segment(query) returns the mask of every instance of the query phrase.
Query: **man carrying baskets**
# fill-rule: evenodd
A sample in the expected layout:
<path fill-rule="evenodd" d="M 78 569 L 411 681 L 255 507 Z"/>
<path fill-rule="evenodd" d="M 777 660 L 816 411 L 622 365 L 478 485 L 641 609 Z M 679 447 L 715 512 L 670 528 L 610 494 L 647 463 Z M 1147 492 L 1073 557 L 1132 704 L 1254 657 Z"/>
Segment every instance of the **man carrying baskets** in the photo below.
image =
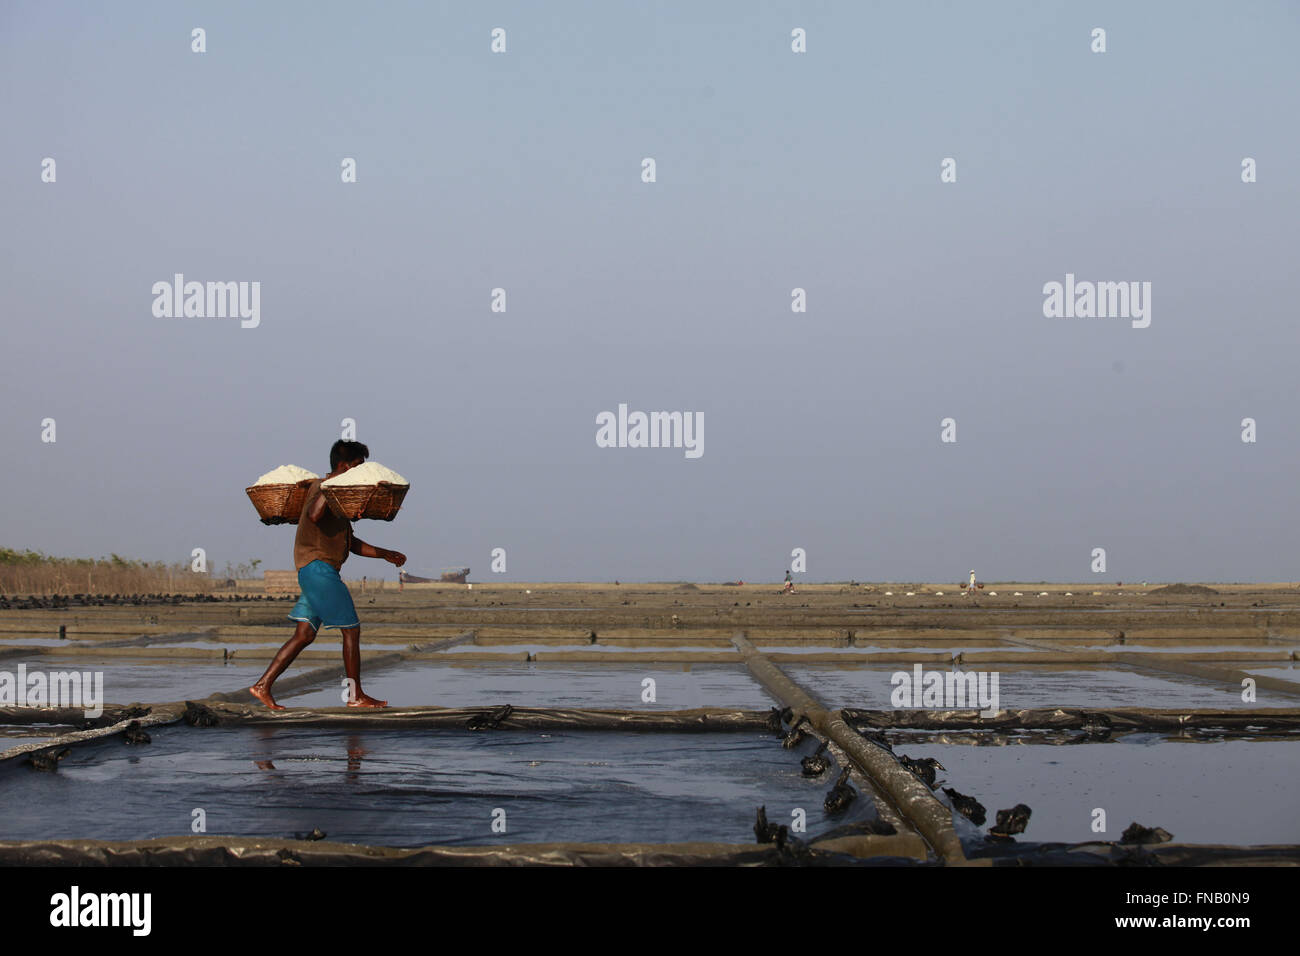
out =
<path fill-rule="evenodd" d="M 388 703 L 365 694 L 360 685 L 359 620 L 350 593 L 338 573 L 349 553 L 386 560 L 401 568 L 407 559 L 399 552 L 378 548 L 355 538 L 349 520 L 335 513 L 321 489 L 321 479 L 314 479 L 309 486 L 299 520 L 294 552 L 301 596 L 288 617 L 298 622 L 294 635 L 283 645 L 259 681 L 248 690 L 270 709 L 284 710 L 271 696 L 271 685 L 307 645 L 313 642 L 320 627 L 340 629 L 342 637 L 344 665 L 349 684 L 348 706 L 383 707 Z M 331 447 L 329 480 L 363 463 L 369 456 L 368 447 L 359 442 L 339 440 Z"/>

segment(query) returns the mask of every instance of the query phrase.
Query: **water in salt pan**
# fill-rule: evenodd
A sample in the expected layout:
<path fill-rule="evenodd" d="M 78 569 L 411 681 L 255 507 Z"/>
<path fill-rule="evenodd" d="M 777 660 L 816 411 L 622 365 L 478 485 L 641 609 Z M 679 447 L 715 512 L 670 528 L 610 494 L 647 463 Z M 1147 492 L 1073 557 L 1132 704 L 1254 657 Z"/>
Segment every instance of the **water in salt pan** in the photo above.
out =
<path fill-rule="evenodd" d="M 109 704 L 148 703 L 202 698 L 214 693 L 228 692 L 247 687 L 259 678 L 267 665 L 265 661 L 240 664 L 202 659 L 191 661 L 168 659 L 88 659 L 80 657 L 28 658 L 22 662 L 29 674 L 38 671 L 45 673 L 67 671 L 102 673 L 104 702 Z M 0 668 L 15 673 L 19 662 L 4 660 Z"/>
<path fill-rule="evenodd" d="M 796 807 L 806 811 L 809 837 L 835 826 L 875 818 L 873 802 L 863 794 L 841 815 L 830 819 L 821 806 L 830 781 L 802 778 L 798 759 L 767 733 L 686 734 L 589 732 L 347 731 L 281 727 L 193 728 L 167 727 L 152 730 L 154 744 L 134 748 L 112 739 L 74 750 L 56 774 L 39 774 L 19 766 L 0 766 L 10 812 L 0 815 L 0 839 L 88 838 L 122 840 L 190 834 L 192 808 L 204 807 L 208 835 L 287 837 L 321 827 L 332 841 L 411 847 L 432 844 L 486 845 L 552 841 L 629 842 L 721 841 L 752 845 L 755 811 L 762 804 L 773 822 L 789 823 Z M 506 811 L 507 832 L 494 834 L 491 826 L 496 808 Z"/>
<path fill-rule="evenodd" d="M 367 672 L 363 662 L 362 683 L 366 692 L 397 706 L 430 705 L 456 707 L 501 705 L 656 710 L 714 707 L 764 711 L 777 703 L 739 664 L 634 664 L 572 663 L 464 664 L 436 661 L 410 661 Z M 342 689 L 332 686 L 276 698 L 287 706 L 339 706 Z M 646 678 L 653 678 L 655 699 L 647 701 Z"/>
<path fill-rule="evenodd" d="M 1108 741 L 1065 746 L 1019 746 L 985 747 L 925 743 L 914 739 L 894 743 L 895 752 L 915 758 L 934 757 L 947 769 L 937 774 L 944 782 L 935 794 L 948 803 L 942 785 L 978 799 L 988 811 L 983 831 L 994 824 L 996 811 L 1024 803 L 1033 810 L 1029 825 L 1019 842 L 1080 842 L 1116 839 L 1131 822 L 1165 828 L 1179 842 L 1251 845 L 1300 843 L 1300 819 L 1294 811 L 1295 766 L 1300 765 L 1300 741 L 1227 740 L 1199 742 L 1143 732 Z M 965 843 L 978 835 L 975 827 L 959 814 L 953 816 Z M 1099 834 L 1091 829 L 1095 808 L 1105 809 L 1107 830 Z"/>
<path fill-rule="evenodd" d="M 1217 708 L 1232 709 L 1256 706 L 1242 701 L 1239 687 L 1229 682 L 1220 683 L 1176 674 L 1151 674 L 1123 666 L 1090 667 L 1086 665 L 1061 666 L 1016 664 L 1013 668 L 1003 664 L 963 668 L 968 673 L 997 672 L 999 677 L 999 705 L 1001 709 L 1070 706 L 1097 708 L 1147 707 L 1152 708 Z M 818 696 L 827 706 L 866 709 L 893 709 L 891 676 L 898 671 L 909 671 L 908 665 L 783 665 L 791 678 Z M 943 666 L 926 664 L 925 669 L 946 672 Z"/>

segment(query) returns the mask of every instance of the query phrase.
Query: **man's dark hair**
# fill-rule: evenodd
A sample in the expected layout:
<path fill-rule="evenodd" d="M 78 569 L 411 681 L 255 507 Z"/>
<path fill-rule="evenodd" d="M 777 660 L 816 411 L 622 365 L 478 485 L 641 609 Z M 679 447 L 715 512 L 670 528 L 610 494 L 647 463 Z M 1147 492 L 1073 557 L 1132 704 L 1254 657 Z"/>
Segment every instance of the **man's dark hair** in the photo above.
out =
<path fill-rule="evenodd" d="M 331 471 L 335 471 L 341 462 L 349 462 L 361 459 L 368 459 L 370 454 L 368 448 L 365 444 L 355 441 L 349 441 L 340 439 L 333 444 L 330 451 L 330 465 Z"/>

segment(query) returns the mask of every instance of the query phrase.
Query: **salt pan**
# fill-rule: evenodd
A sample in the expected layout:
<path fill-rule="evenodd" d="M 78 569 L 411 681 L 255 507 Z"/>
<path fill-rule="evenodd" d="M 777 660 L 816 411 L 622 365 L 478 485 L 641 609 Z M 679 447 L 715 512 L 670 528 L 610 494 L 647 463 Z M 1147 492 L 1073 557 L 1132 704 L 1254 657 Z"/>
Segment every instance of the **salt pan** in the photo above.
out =
<path fill-rule="evenodd" d="M 322 487 L 347 486 L 361 486 L 374 485 L 382 481 L 395 485 L 409 486 L 409 482 L 396 472 L 376 462 L 369 461 L 350 469 L 342 474 L 322 481 Z"/>
<path fill-rule="evenodd" d="M 294 484 L 305 479 L 314 479 L 320 477 L 314 473 L 294 465 L 283 465 L 261 476 L 254 484 L 258 485 L 275 484 Z"/>

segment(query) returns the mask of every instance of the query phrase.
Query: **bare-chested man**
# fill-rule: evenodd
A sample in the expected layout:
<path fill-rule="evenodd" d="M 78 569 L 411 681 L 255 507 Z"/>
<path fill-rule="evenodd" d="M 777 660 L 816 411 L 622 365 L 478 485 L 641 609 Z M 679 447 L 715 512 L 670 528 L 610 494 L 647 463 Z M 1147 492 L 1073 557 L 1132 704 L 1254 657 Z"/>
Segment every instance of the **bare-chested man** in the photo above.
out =
<path fill-rule="evenodd" d="M 344 667 L 350 683 L 348 706 L 385 707 L 388 703 L 366 695 L 362 690 L 360 680 L 359 620 L 349 591 L 342 581 L 339 572 L 349 553 L 386 560 L 401 568 L 407 559 L 402 553 L 375 547 L 354 537 L 350 522 L 334 512 L 320 487 L 321 479 L 315 479 L 309 487 L 299 521 L 294 552 L 301 595 L 288 617 L 298 622 L 294 635 L 283 645 L 259 681 L 250 688 L 251 693 L 271 709 L 284 710 L 271 696 L 271 685 L 307 645 L 313 642 L 321 626 L 340 629 L 342 637 Z M 365 462 L 369 455 L 368 448 L 360 442 L 339 440 L 331 447 L 329 479 Z"/>

